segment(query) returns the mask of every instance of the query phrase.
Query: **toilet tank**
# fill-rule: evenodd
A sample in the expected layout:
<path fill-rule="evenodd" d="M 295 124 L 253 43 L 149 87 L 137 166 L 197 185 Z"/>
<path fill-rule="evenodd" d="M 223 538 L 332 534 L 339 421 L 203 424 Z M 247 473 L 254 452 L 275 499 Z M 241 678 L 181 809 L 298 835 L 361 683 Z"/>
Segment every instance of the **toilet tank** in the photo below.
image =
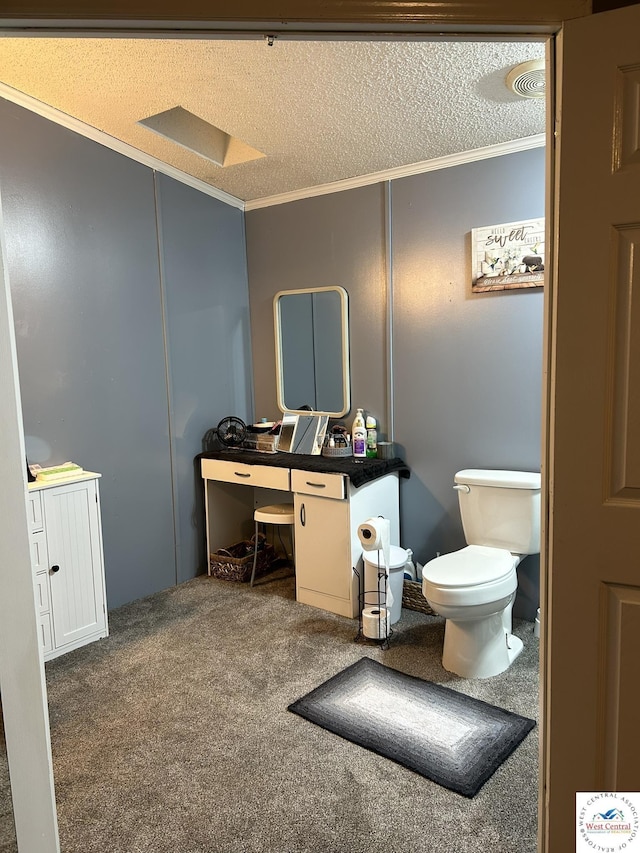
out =
<path fill-rule="evenodd" d="M 540 499 L 541 477 L 539 473 L 528 472 L 476 469 L 467 469 L 458 472 L 454 478 L 457 491 L 465 538 L 468 544 L 499 548 L 521 555 L 538 553 L 540 549 Z"/>

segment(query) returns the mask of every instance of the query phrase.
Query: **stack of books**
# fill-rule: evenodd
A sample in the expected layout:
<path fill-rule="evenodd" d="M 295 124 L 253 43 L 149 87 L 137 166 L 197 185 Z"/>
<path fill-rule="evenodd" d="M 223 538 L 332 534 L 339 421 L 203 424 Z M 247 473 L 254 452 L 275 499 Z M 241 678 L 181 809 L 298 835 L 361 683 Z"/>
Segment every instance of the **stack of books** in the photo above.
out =
<path fill-rule="evenodd" d="M 36 479 L 41 482 L 52 482 L 65 479 L 82 474 L 84 469 L 80 466 L 70 462 L 63 465 L 45 468 L 39 468 L 36 472 Z"/>

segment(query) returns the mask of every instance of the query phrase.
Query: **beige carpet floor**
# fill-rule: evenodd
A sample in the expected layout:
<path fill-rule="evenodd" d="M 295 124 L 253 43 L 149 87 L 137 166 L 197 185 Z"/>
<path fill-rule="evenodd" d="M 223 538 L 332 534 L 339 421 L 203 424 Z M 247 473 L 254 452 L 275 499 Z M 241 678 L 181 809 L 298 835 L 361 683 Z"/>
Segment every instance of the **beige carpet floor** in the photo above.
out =
<path fill-rule="evenodd" d="M 59 826 L 63 853 L 316 853 L 416 853 L 424 851 L 535 853 L 537 818 L 537 727 L 470 801 L 386 759 L 323 730 L 287 711 L 288 704 L 365 654 L 405 673 L 428 679 L 535 719 L 538 715 L 538 645 L 531 622 L 515 622 L 515 632 L 524 640 L 524 652 L 507 672 L 492 679 L 465 681 L 442 669 L 443 619 L 404 609 L 388 648 L 354 642 L 357 622 L 294 602 L 294 579 L 285 575 L 269 577 L 255 587 L 202 577 L 110 613 L 110 637 L 46 664 Z M 0 793 L 6 783 L 0 758 Z M 0 852 L 11 853 L 15 849 L 0 842 Z"/>

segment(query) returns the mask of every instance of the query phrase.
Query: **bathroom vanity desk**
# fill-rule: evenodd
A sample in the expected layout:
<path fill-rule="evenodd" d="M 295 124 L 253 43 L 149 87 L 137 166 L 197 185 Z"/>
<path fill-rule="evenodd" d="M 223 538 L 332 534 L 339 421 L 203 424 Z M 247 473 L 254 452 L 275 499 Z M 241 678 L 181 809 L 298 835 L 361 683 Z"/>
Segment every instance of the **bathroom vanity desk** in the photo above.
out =
<path fill-rule="evenodd" d="M 201 475 L 204 481 L 207 549 L 208 555 L 237 541 L 250 538 L 254 531 L 253 511 L 257 506 L 293 501 L 295 512 L 296 600 L 351 618 L 357 617 L 359 609 L 359 578 L 363 576 L 362 547 L 357 534 L 358 526 L 372 516 L 384 516 L 390 520 L 392 544 L 399 544 L 399 476 L 409 477 L 409 470 L 401 459 L 356 461 L 352 458 L 332 458 L 283 453 L 267 454 L 244 450 L 220 450 L 200 454 Z"/>

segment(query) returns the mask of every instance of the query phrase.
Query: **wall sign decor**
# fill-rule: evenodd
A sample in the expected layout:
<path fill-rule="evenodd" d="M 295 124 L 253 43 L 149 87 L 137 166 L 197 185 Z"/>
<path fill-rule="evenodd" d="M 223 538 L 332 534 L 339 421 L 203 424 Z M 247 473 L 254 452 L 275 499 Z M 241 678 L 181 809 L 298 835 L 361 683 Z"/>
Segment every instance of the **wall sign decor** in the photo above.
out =
<path fill-rule="evenodd" d="M 482 292 L 522 288 L 543 287 L 544 281 L 545 219 L 541 218 L 476 228 L 471 231 L 472 257 L 472 292 Z"/>

